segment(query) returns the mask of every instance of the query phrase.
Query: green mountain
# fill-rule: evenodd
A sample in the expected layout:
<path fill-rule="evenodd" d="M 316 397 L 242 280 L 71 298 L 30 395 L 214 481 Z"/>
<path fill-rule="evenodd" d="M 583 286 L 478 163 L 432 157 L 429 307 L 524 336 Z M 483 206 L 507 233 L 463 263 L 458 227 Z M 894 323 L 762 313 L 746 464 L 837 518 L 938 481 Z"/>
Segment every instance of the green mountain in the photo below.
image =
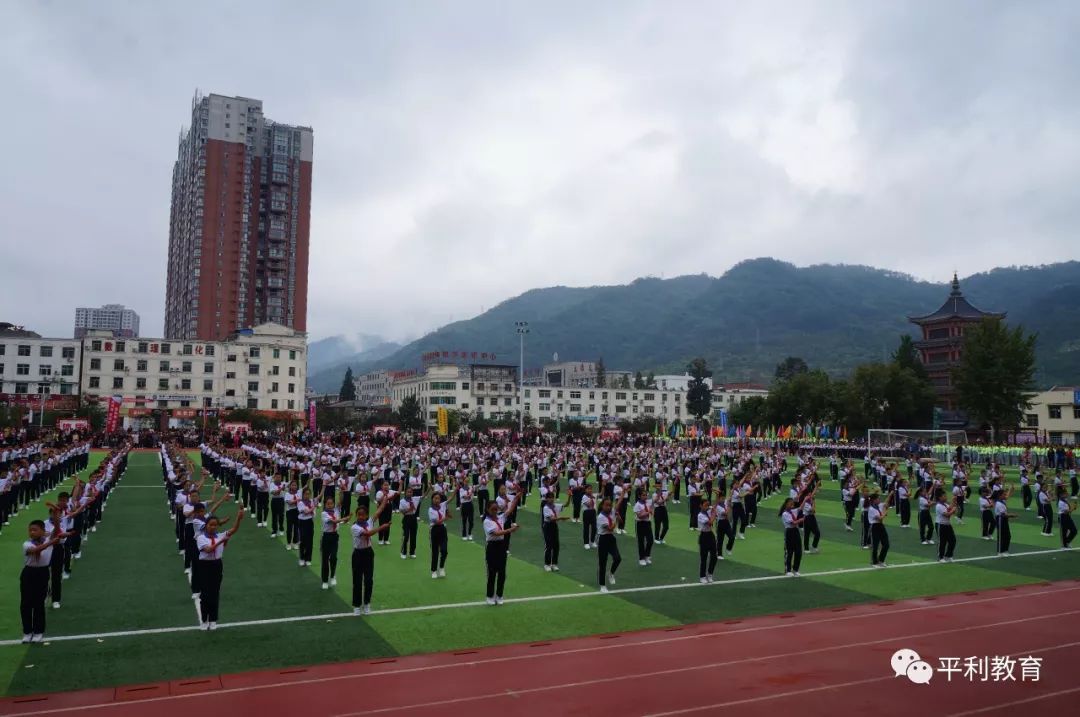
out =
<path fill-rule="evenodd" d="M 764 258 L 741 262 L 719 277 L 700 275 L 667 279 L 643 278 L 626 285 L 579 288 L 555 287 L 532 290 L 504 302 L 474 318 L 449 324 L 376 361 L 363 361 L 354 356 L 312 374 L 309 381 L 316 391 L 335 391 L 348 364 L 357 372 L 380 368 L 416 368 L 423 352 L 464 350 L 495 353 L 507 363 L 517 363 L 518 343 L 514 321 L 529 321 L 525 368 L 538 368 L 557 352 L 562 360 L 594 360 L 602 356 L 609 369 L 681 373 L 690 357 L 705 356 L 720 381 L 771 380 L 775 365 L 787 356 L 796 356 L 835 375 L 844 375 L 861 362 L 881 360 L 892 352 L 900 334 L 916 331 L 906 316 L 934 312 L 948 297 L 949 285 L 919 281 L 904 274 L 862 266 L 820 265 L 800 268 L 785 262 Z M 1080 262 L 1074 261 L 1037 267 L 1001 268 L 962 279 L 961 288 L 967 298 L 980 310 L 1009 312 L 1008 320 L 1038 333 L 1039 384 L 1080 382 Z"/>

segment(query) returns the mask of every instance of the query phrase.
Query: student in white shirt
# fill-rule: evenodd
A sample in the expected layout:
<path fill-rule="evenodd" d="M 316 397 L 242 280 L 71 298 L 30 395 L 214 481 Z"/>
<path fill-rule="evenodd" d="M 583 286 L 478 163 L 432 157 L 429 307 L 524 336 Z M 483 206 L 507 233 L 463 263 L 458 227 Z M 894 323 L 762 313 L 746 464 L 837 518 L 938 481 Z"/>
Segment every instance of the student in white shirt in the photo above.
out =
<path fill-rule="evenodd" d="M 201 578 L 200 613 L 202 628 L 208 630 L 216 630 L 219 613 L 220 591 L 223 575 L 222 557 L 225 545 L 237 531 L 244 515 L 244 509 L 240 508 L 237 514 L 235 525 L 223 535 L 218 535 L 219 521 L 215 516 L 208 517 L 204 530 L 200 532 L 196 540 L 198 549 L 199 571 Z"/>
<path fill-rule="evenodd" d="M 935 498 L 935 520 L 938 532 L 938 563 L 953 562 L 953 556 L 956 544 L 955 532 L 950 520 L 957 510 L 955 499 L 951 505 L 946 502 L 946 492 L 942 489 L 938 489 Z"/>
<path fill-rule="evenodd" d="M 297 502 L 297 523 L 299 538 L 299 559 L 298 563 L 301 567 L 310 566 L 313 553 L 314 526 L 313 521 L 316 505 L 312 497 L 310 488 L 305 488 Z"/>
<path fill-rule="evenodd" d="M 542 506 L 542 533 L 545 541 L 544 570 L 550 572 L 559 572 L 558 564 L 560 547 L 559 541 L 558 522 L 568 520 L 569 517 L 559 515 L 563 506 L 556 505 L 554 491 L 549 491 L 544 496 Z"/>
<path fill-rule="evenodd" d="M 504 543 L 506 538 L 518 529 L 519 525 L 515 524 L 504 526 L 503 518 L 498 511 L 498 505 L 494 502 L 489 502 L 483 525 L 486 543 L 485 547 L 487 574 L 486 601 L 488 605 L 501 605 L 503 601 L 503 594 L 506 578 L 507 551 Z M 516 507 L 512 502 L 511 508 Z"/>
<path fill-rule="evenodd" d="M 929 488 L 924 485 L 917 489 L 916 497 L 918 506 L 918 515 L 920 543 L 924 545 L 934 544 L 934 522 L 930 510 Z"/>
<path fill-rule="evenodd" d="M 593 493 L 593 488 L 592 484 L 587 484 L 581 501 L 582 515 L 582 530 L 585 550 L 597 547 L 597 506 L 596 499 Z"/>
<path fill-rule="evenodd" d="M 321 573 L 322 589 L 328 589 L 337 585 L 336 572 L 339 543 L 339 537 L 338 530 L 341 524 L 348 522 L 350 516 L 340 514 L 335 505 L 334 497 L 326 497 L 321 515 L 322 530 L 320 543 Z"/>
<path fill-rule="evenodd" d="M 415 495 L 411 487 L 406 487 L 404 493 L 399 500 L 398 511 L 402 516 L 402 539 L 400 555 L 401 559 L 416 558 L 416 544 L 418 532 L 418 509 L 422 497 Z"/>
<path fill-rule="evenodd" d="M 1044 481 L 1039 481 L 1037 489 L 1036 498 L 1038 514 L 1043 519 L 1042 536 L 1052 536 L 1053 517 L 1048 490 Z"/>
<path fill-rule="evenodd" d="M 474 490 L 466 475 L 459 482 L 457 490 L 457 496 L 462 527 L 461 528 L 461 539 L 471 541 L 473 537 L 474 518 L 475 512 L 473 501 Z"/>
<path fill-rule="evenodd" d="M 717 540 L 713 530 L 716 514 L 707 497 L 699 502 L 699 510 L 696 517 L 697 524 L 699 549 L 699 582 L 704 584 L 713 582 L 713 576 L 718 559 Z"/>
<path fill-rule="evenodd" d="M 1058 488 L 1057 497 L 1057 505 L 1061 532 L 1062 548 L 1066 550 L 1070 549 L 1072 541 L 1077 534 L 1077 528 L 1074 522 L 1071 514 L 1075 508 L 1077 499 L 1074 497 L 1070 497 L 1064 486 Z"/>
<path fill-rule="evenodd" d="M 452 517 L 448 505 L 443 503 L 443 494 L 436 492 L 431 495 L 431 505 L 428 510 L 429 534 L 431 550 L 431 571 L 433 579 L 445 577 L 445 565 L 448 553 L 448 536 L 445 521 Z"/>
<path fill-rule="evenodd" d="M 887 567 L 886 558 L 890 546 L 888 534 L 884 522 L 888 509 L 888 505 L 893 495 L 891 491 L 884 504 L 880 503 L 879 494 L 872 494 L 869 499 L 869 506 L 867 512 L 867 519 L 870 525 L 872 566 L 877 567 Z"/>
<path fill-rule="evenodd" d="M 794 500 L 789 498 L 784 501 L 779 512 L 779 516 L 783 522 L 784 532 L 784 567 L 786 576 L 799 576 L 803 547 L 799 527 L 803 522 L 804 518 L 800 516 Z"/>
<path fill-rule="evenodd" d="M 598 574 L 598 580 L 601 592 L 608 592 L 607 584 L 615 584 L 615 574 L 621 562 L 621 557 L 616 538 L 616 531 L 619 526 L 619 514 L 617 508 L 613 506 L 610 498 L 604 498 L 601 504 L 601 508 L 597 516 Z M 611 560 L 610 572 L 608 568 L 608 560 L 609 556 Z M 625 495 L 622 500 L 625 501 Z"/>
<path fill-rule="evenodd" d="M 65 537 L 58 524 L 54 525 L 52 533 L 47 536 L 44 522 L 40 520 L 32 520 L 28 527 L 28 540 L 23 543 L 24 564 L 20 577 L 20 608 L 23 630 L 22 643 L 43 642 L 46 625 L 45 604 L 49 589 L 50 566 L 54 546 Z"/>
<path fill-rule="evenodd" d="M 1011 488 L 1006 488 L 994 492 L 991 497 L 996 522 L 997 548 L 999 557 L 1009 556 L 1009 548 L 1011 544 L 1011 532 L 1010 521 L 1015 515 L 1008 512 L 1006 500 L 1011 496 Z"/>
<path fill-rule="evenodd" d="M 374 582 L 374 552 L 371 545 L 371 536 L 389 529 L 389 523 L 378 525 L 376 523 L 380 514 L 389 508 L 389 496 L 385 496 L 378 505 L 375 514 L 369 519 L 368 506 L 365 502 L 356 508 L 356 521 L 351 527 L 353 549 L 352 556 L 352 567 L 353 585 L 352 602 L 354 615 L 369 614 Z"/>
<path fill-rule="evenodd" d="M 285 513 L 285 533 L 287 550 L 297 549 L 299 545 L 298 504 L 301 497 L 297 482 L 292 479 L 283 494 Z"/>

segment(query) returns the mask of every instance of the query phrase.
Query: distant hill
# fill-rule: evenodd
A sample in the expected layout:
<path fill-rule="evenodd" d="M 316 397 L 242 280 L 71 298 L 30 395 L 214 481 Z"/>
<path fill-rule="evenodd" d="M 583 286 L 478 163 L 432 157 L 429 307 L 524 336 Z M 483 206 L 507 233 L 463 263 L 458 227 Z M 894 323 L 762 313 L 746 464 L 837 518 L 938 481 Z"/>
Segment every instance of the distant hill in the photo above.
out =
<path fill-rule="evenodd" d="M 308 347 L 308 369 L 309 375 L 322 371 L 330 367 L 336 367 L 346 362 L 361 362 L 377 361 L 390 355 L 401 348 L 401 344 L 387 341 L 380 336 L 361 334 L 351 340 L 342 335 L 334 336 L 312 342 Z M 340 376 L 336 388 L 340 387 Z M 344 367 L 340 372 L 344 374 Z"/>
<path fill-rule="evenodd" d="M 524 320 L 531 324 L 526 346 L 526 368 L 538 368 L 557 352 L 563 360 L 594 360 L 602 356 L 609 369 L 681 373 L 690 357 L 704 355 L 720 380 L 771 380 L 775 364 L 792 354 L 835 375 L 843 375 L 862 362 L 880 360 L 893 352 L 901 333 L 916 331 L 906 317 L 935 311 L 950 293 L 948 285 L 919 281 L 904 274 L 861 266 L 819 265 L 802 268 L 765 257 L 742 262 L 719 277 L 700 275 L 668 279 L 642 278 L 627 285 L 578 288 L 556 287 L 532 290 L 504 302 L 474 318 L 449 324 L 380 358 L 353 356 L 310 372 L 310 383 L 318 391 L 337 390 L 347 364 L 357 373 L 377 368 L 414 368 L 426 351 L 463 349 L 493 352 L 516 364 L 518 345 L 513 322 Z M 961 290 L 976 307 L 989 311 L 1007 311 L 1009 320 L 1039 333 L 1037 379 L 1041 385 L 1080 382 L 1080 261 L 1036 267 L 1001 268 L 961 279 Z"/>

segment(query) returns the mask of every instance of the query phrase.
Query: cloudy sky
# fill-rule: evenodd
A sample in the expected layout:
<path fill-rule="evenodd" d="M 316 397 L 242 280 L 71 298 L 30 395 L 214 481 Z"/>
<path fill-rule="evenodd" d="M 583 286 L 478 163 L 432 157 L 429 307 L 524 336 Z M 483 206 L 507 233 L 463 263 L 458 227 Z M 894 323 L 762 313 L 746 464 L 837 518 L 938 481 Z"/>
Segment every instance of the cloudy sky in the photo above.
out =
<path fill-rule="evenodd" d="M 313 126 L 315 133 L 309 315 L 311 336 L 364 332 L 398 339 L 467 317 L 531 287 L 623 283 L 642 275 L 719 274 L 741 259 L 769 255 L 802 265 L 825 262 L 864 263 L 939 281 L 1000 265 L 1044 263 L 1080 257 L 1080 2 L 597 2 L 146 2 L 11 0 L 0 5 L 0 74 L 4 79 L 4 156 L 0 168 L 0 317 L 50 335 L 70 334 L 75 306 L 122 302 L 141 313 L 143 335 L 161 335 L 171 176 L 177 138 L 196 90 L 261 98 L 272 120 Z"/>

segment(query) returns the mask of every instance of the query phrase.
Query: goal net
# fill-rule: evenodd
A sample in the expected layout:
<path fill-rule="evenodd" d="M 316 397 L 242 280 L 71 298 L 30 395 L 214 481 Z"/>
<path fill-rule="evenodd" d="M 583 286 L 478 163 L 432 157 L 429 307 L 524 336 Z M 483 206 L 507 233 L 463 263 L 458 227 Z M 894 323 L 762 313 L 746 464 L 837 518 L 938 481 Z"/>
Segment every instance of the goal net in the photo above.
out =
<path fill-rule="evenodd" d="M 939 460 L 951 460 L 958 446 L 964 446 L 967 442 L 967 434 L 961 430 L 923 429 L 868 429 L 867 434 L 867 449 L 876 456 L 927 458 L 933 457 Z"/>

